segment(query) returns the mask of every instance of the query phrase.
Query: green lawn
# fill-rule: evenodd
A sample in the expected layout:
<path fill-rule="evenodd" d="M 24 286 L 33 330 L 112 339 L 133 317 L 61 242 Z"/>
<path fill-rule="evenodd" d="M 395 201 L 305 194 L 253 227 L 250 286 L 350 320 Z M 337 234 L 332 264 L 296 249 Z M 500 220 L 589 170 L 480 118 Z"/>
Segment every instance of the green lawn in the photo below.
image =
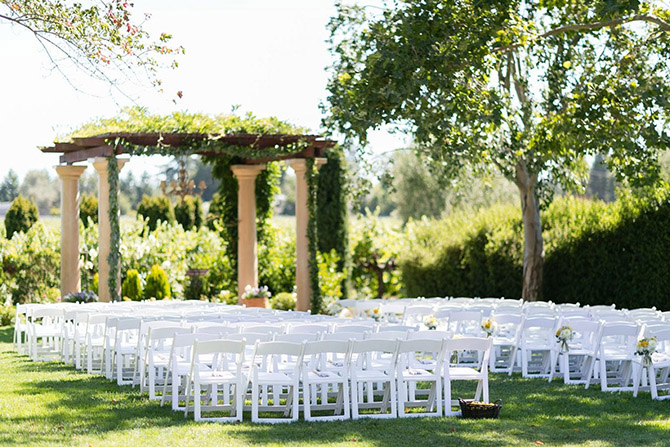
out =
<path fill-rule="evenodd" d="M 0 328 L 0 446 L 185 446 L 244 446 L 248 445 L 343 446 L 522 446 L 540 445 L 553 446 L 670 446 L 670 402 L 652 402 L 647 392 L 635 399 L 629 394 L 605 394 L 596 388 L 586 391 L 581 387 L 563 385 L 560 381 L 549 384 L 543 380 L 528 380 L 492 375 L 491 397 L 505 400 L 500 420 L 467 421 L 455 418 L 353 421 L 270 425 L 197 423 L 141 397 L 128 387 L 120 388 L 100 377 L 85 374 L 59 363 L 34 363 L 12 352 L 10 328 Z"/>

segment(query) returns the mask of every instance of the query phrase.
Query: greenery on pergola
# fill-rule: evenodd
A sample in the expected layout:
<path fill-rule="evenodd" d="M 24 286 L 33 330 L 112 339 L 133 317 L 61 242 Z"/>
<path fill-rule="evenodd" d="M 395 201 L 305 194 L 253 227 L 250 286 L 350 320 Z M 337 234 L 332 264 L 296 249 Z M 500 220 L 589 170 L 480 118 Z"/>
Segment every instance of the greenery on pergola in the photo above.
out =
<path fill-rule="evenodd" d="M 43 148 L 44 152 L 62 152 L 61 161 L 70 163 L 94 156 L 108 156 L 111 162 L 119 154 L 178 156 L 201 155 L 206 163 L 212 165 L 212 175 L 220 181 L 219 192 L 220 200 L 215 208 L 221 217 L 220 235 L 228 241 L 227 250 L 235 270 L 237 265 L 238 230 L 237 181 L 230 168 L 235 164 L 268 164 L 256 179 L 256 198 L 258 229 L 258 238 L 262 241 L 266 236 L 267 223 L 272 214 L 272 204 L 280 171 L 277 161 L 293 158 L 306 158 L 307 167 L 309 224 L 308 228 L 309 250 L 309 263 L 312 291 L 312 312 L 321 310 L 317 260 L 316 197 L 317 187 L 314 157 L 325 155 L 325 149 L 334 146 L 334 142 L 306 134 L 304 129 L 289 124 L 276 118 L 258 118 L 249 113 L 242 117 L 235 115 L 212 115 L 177 112 L 167 116 L 153 115 L 141 108 L 128 108 L 118 117 L 95 120 L 70 133 L 66 142 L 58 143 L 52 148 Z M 118 163 L 110 162 L 108 166 L 110 193 L 109 219 L 111 228 L 109 289 L 112 299 L 117 300 L 120 233 L 118 217 Z"/>

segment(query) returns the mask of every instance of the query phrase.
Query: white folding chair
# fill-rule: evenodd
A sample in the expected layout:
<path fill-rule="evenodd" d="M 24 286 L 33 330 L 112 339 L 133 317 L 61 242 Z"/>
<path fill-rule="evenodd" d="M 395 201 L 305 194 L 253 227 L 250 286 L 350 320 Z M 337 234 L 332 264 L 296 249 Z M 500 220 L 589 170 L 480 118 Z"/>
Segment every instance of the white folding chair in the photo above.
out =
<path fill-rule="evenodd" d="M 320 333 L 290 333 L 288 334 L 280 334 L 274 335 L 272 340 L 275 341 L 294 343 L 314 342 L 320 339 Z"/>
<path fill-rule="evenodd" d="M 45 307 L 32 308 L 28 310 L 27 317 L 28 338 L 30 345 L 30 354 L 33 361 L 40 361 L 59 360 L 61 356 L 62 328 L 64 313 L 64 309 L 60 307 L 44 306 Z"/>
<path fill-rule="evenodd" d="M 398 417 L 416 417 L 433 416 L 438 417 L 442 416 L 442 377 L 444 366 L 445 340 L 425 339 L 402 340 L 398 341 L 396 368 L 398 412 Z M 429 391 L 425 399 L 418 398 L 424 393 L 415 393 L 418 385 L 430 385 Z M 424 408 L 424 411 L 415 411 L 409 412 L 410 408 Z"/>
<path fill-rule="evenodd" d="M 349 387 L 348 371 L 344 360 L 348 356 L 349 346 L 349 341 L 324 340 L 313 342 L 307 342 L 304 347 L 304 357 L 302 374 L 304 417 L 306 421 L 325 420 L 345 420 L 350 418 Z M 315 416 L 312 412 L 313 410 L 333 412 L 331 414 Z M 334 403 L 329 402 L 329 398 L 335 398 Z"/>
<path fill-rule="evenodd" d="M 397 341 L 389 340 L 372 339 L 370 340 L 355 340 L 351 341 L 349 368 L 351 394 L 352 418 L 357 419 L 362 417 L 379 418 L 397 418 L 397 400 L 395 370 L 397 355 Z M 361 409 L 378 409 L 379 413 L 361 413 Z M 383 383 L 383 389 L 375 391 L 375 384 Z"/>
<path fill-rule="evenodd" d="M 357 332 L 338 332 L 334 333 L 326 333 L 322 334 L 322 340 L 327 341 L 329 340 L 334 341 L 338 341 L 359 340 L 364 339 L 365 333 Z"/>
<path fill-rule="evenodd" d="M 656 352 L 651 355 L 651 365 L 644 367 L 641 365 L 638 367 L 634 383 L 633 395 L 636 397 L 640 388 L 640 384 L 645 368 L 648 376 L 648 386 L 641 387 L 641 389 L 650 391 L 652 400 L 663 400 L 670 399 L 670 328 L 656 330 L 655 335 L 657 343 Z M 667 392 L 663 394 L 659 394 L 659 390 Z"/>
<path fill-rule="evenodd" d="M 84 345 L 86 354 L 86 369 L 89 374 L 104 374 L 104 356 L 105 342 L 106 322 L 110 315 L 106 314 L 93 314 L 88 316 L 86 326 L 85 341 Z"/>
<path fill-rule="evenodd" d="M 522 331 L 523 317 L 520 313 L 514 314 L 498 314 L 497 310 L 490 318 L 495 322 L 496 330 L 492 336 L 492 347 L 490 357 L 490 363 L 489 367 L 491 372 L 504 372 L 511 376 L 515 365 Z"/>
<path fill-rule="evenodd" d="M 188 415 L 191 400 L 193 404 L 194 421 L 241 422 L 243 419 L 243 410 L 244 396 L 247 386 L 247 377 L 241 372 L 244 359 L 245 341 L 219 340 L 200 341 L 196 340 L 193 345 L 190 371 L 187 379 L 185 416 Z M 230 416 L 218 417 L 202 417 L 203 411 L 228 411 Z M 201 359 L 204 355 L 213 358 L 207 368 L 203 368 Z M 219 400 L 218 386 L 223 386 L 224 396 Z M 210 388 L 208 392 L 203 396 L 202 387 Z"/>
<path fill-rule="evenodd" d="M 192 360 L 192 349 L 195 341 L 206 341 L 220 339 L 216 334 L 200 333 L 177 333 L 172 342 L 170 355 L 166 369 L 166 373 L 161 398 L 161 406 L 170 398 L 172 411 L 183 411 L 186 409 L 178 404 L 186 399 L 186 379 L 190 373 Z M 199 367 L 203 369 L 211 369 L 211 358 L 207 360 L 203 354 L 199 359 Z"/>
<path fill-rule="evenodd" d="M 344 332 L 354 332 L 363 333 L 374 332 L 376 324 L 372 323 L 373 324 L 335 324 L 333 327 L 333 333 Z"/>
<path fill-rule="evenodd" d="M 191 329 L 183 327 L 176 326 L 174 327 L 166 327 L 150 328 L 146 340 L 140 372 L 140 393 L 148 390 L 149 400 L 155 400 L 159 399 L 156 394 L 156 385 L 162 385 L 161 381 L 165 378 L 171 350 L 171 344 L 176 334 L 180 334 L 191 333 Z"/>
<path fill-rule="evenodd" d="M 252 422 L 280 423 L 298 420 L 299 414 L 299 396 L 300 376 L 302 365 L 304 344 L 280 342 L 256 343 L 250 376 L 252 406 L 251 411 Z M 278 371 L 275 367 L 280 359 L 285 359 L 287 356 L 292 360 L 286 364 L 292 364 L 294 368 Z M 260 411 L 274 413 L 282 413 L 284 417 L 260 417 Z M 270 396 L 263 396 L 272 390 L 272 403 L 270 403 Z M 280 401 L 283 396 L 287 400 L 283 406 Z"/>
<path fill-rule="evenodd" d="M 24 347 L 27 343 L 27 319 L 26 315 L 28 308 L 29 304 L 16 304 L 16 312 L 14 324 L 13 343 L 19 355 L 24 354 Z"/>
<path fill-rule="evenodd" d="M 558 348 L 555 337 L 555 334 L 559 320 L 552 317 L 534 317 L 525 319 L 522 326 L 521 341 L 521 358 L 522 376 L 525 378 L 547 378 L 551 381 L 553 377 L 553 368 L 556 362 L 557 353 Z"/>
<path fill-rule="evenodd" d="M 488 365 L 492 342 L 491 338 L 466 337 L 462 338 L 456 338 L 446 341 L 446 349 L 444 373 L 443 381 L 445 390 L 444 395 L 444 400 L 445 416 L 459 415 L 459 411 L 454 411 L 452 407 L 458 405 L 458 401 L 452 400 L 452 395 L 451 382 L 457 380 L 477 380 L 477 385 L 474 400 L 479 401 L 481 396 L 482 402 L 489 402 L 488 369 Z M 455 357 L 451 353 L 465 351 L 469 352 L 474 351 L 478 353 L 477 357 L 481 359 L 480 363 L 475 363 L 468 365 L 461 363 L 452 364 L 447 358 Z"/>
<path fill-rule="evenodd" d="M 454 311 L 450 313 L 448 323 L 446 329 L 457 336 L 466 336 L 473 337 L 482 336 L 483 332 L 481 328 L 482 316 L 481 310 L 471 311 Z"/>
<path fill-rule="evenodd" d="M 637 323 L 620 321 L 618 322 L 605 322 L 602 327 L 598 350 L 599 373 L 602 391 L 633 391 L 633 378 L 636 372 L 634 368 L 639 365 L 634 363 L 637 340 L 642 330 Z"/>
<path fill-rule="evenodd" d="M 135 367 L 134 363 L 137 357 L 137 341 L 141 324 L 141 319 L 133 317 L 117 317 L 115 323 L 115 330 L 113 334 L 108 334 L 109 338 L 105 355 L 105 362 L 108 373 L 108 379 L 116 379 L 118 386 L 132 384 L 132 377 Z"/>
<path fill-rule="evenodd" d="M 403 316 L 402 323 L 400 324 L 407 326 L 418 326 L 423 325 L 425 317 L 434 313 L 434 306 L 430 305 L 412 305 L 406 307 Z"/>
<path fill-rule="evenodd" d="M 562 320 L 561 326 L 569 326 L 572 330 L 574 335 L 574 339 L 567 341 L 568 349 L 567 353 L 559 350 L 559 360 L 560 370 L 563 376 L 564 383 L 569 384 L 583 384 L 588 386 L 590 384 L 595 365 L 600 337 L 601 323 L 594 321 L 587 320 L 579 318 L 566 318 Z"/>

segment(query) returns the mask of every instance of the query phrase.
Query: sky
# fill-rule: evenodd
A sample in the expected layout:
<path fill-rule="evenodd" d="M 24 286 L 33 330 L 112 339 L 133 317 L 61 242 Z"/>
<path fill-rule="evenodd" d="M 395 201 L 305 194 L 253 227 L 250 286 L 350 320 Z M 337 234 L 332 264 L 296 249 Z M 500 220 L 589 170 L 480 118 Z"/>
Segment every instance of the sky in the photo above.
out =
<path fill-rule="evenodd" d="M 173 44 L 186 48 L 186 54 L 179 57 L 179 69 L 161 71 L 166 93 L 161 95 L 149 86 L 132 86 L 125 89 L 151 112 L 165 114 L 178 110 L 216 114 L 229 112 L 238 104 L 241 112 L 251 111 L 258 117 L 273 116 L 319 133 L 322 115 L 318 105 L 327 98 L 326 84 L 329 74 L 324 70 L 331 62 L 326 41 L 328 34 L 326 24 L 335 11 L 333 0 L 135 0 L 134 14 L 139 18 L 144 12 L 152 14 L 145 27 L 156 38 L 162 31 L 174 35 Z M 22 178 L 30 169 L 47 169 L 55 176 L 54 166 L 58 164 L 58 155 L 41 153 L 37 146 L 47 146 L 70 130 L 95 118 L 115 116 L 122 107 L 133 105 L 131 100 L 110 92 L 108 88 L 76 72 L 68 71 L 68 76 L 78 89 L 73 88 L 52 66 L 36 39 L 24 30 L 0 21 L 0 55 L 1 59 L 0 84 L 3 88 L 0 98 L 0 180 L 12 169 Z M 407 141 L 403 137 L 380 131 L 372 135 L 370 147 L 376 154 L 402 147 Z M 146 170 L 160 179 L 162 167 L 169 159 L 155 157 L 134 157 L 125 169 L 138 173 Z M 183 98 L 176 104 L 172 103 L 177 91 L 183 91 Z"/>

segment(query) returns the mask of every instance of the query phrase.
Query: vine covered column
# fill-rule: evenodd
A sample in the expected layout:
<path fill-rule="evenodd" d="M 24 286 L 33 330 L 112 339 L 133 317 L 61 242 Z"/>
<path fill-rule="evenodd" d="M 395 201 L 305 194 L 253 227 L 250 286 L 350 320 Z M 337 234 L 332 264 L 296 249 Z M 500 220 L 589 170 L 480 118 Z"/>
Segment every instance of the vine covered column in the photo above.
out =
<path fill-rule="evenodd" d="M 99 237 L 98 260 L 98 272 L 99 276 L 98 287 L 98 294 L 100 302 L 107 302 L 111 301 L 111 296 L 109 288 L 109 281 L 110 265 L 108 260 L 111 244 L 111 229 L 109 213 L 110 205 L 110 186 L 108 174 L 108 158 L 99 157 L 95 159 L 93 165 L 99 177 L 98 202 L 98 219 Z M 119 172 L 128 160 L 126 159 L 116 159 Z"/>
<path fill-rule="evenodd" d="M 308 181 L 308 169 L 312 167 L 314 163 L 310 160 L 304 159 L 291 159 L 286 161 L 294 171 L 296 176 L 296 289 L 297 297 L 296 310 L 301 311 L 306 311 L 312 309 L 312 290 L 310 270 L 310 244 L 309 229 L 310 221 L 313 216 L 310 216 L 310 189 Z M 327 162 L 326 158 L 319 158 L 314 160 L 316 165 L 318 167 Z M 316 241 L 314 241 L 314 249 L 316 249 Z M 312 238 L 317 236 L 313 233 Z"/>
<path fill-rule="evenodd" d="M 61 282 L 60 291 L 62 296 L 80 291 L 79 213 L 79 179 L 85 170 L 86 166 L 63 165 L 55 167 L 61 182 L 61 267 L 60 272 Z"/>
<path fill-rule="evenodd" d="M 240 300 L 246 286 L 258 287 L 257 233 L 256 228 L 256 203 L 255 182 L 258 175 L 265 167 L 265 165 L 232 165 L 231 169 L 238 181 L 238 296 Z"/>

